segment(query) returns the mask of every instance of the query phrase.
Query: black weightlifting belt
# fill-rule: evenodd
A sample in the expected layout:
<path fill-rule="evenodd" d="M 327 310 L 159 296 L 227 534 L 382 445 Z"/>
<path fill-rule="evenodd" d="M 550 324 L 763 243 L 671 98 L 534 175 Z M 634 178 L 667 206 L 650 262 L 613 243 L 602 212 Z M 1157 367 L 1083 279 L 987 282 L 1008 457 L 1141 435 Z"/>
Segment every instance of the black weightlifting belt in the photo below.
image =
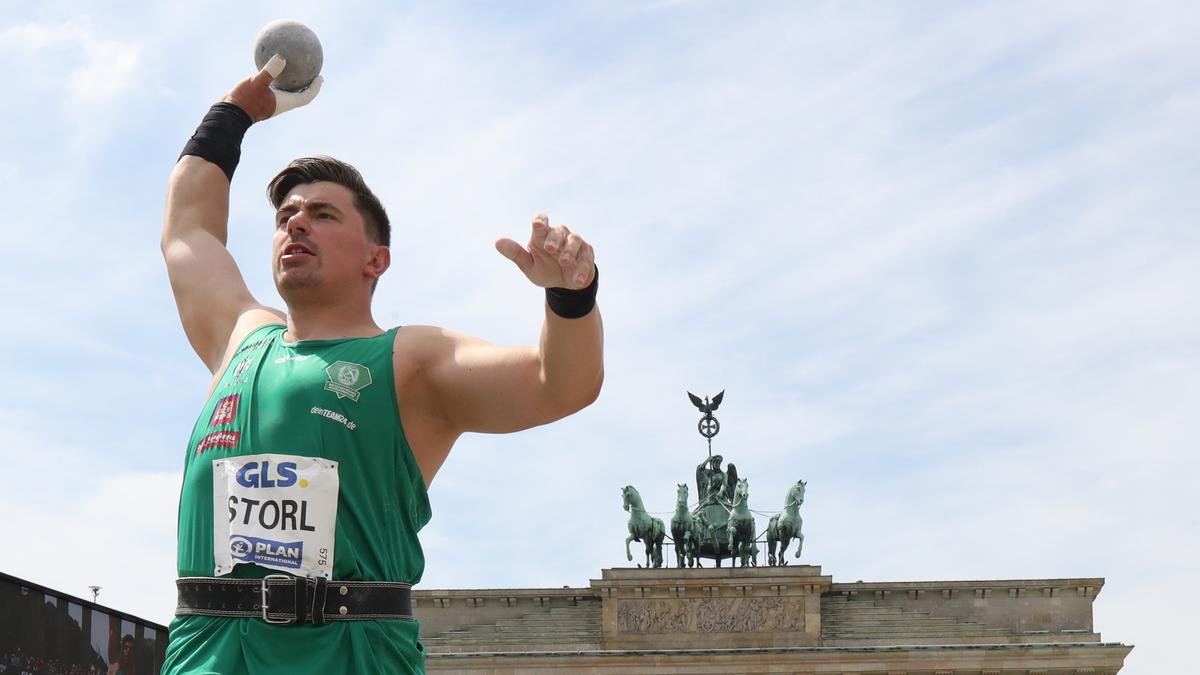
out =
<path fill-rule="evenodd" d="M 368 581 L 330 581 L 323 578 L 309 578 L 280 574 L 272 574 L 260 579 L 186 577 L 177 580 L 178 599 L 176 615 L 193 615 L 236 618 L 248 617 L 259 618 L 268 623 L 281 625 L 322 624 L 330 620 L 412 620 L 411 585 L 404 583 Z"/>

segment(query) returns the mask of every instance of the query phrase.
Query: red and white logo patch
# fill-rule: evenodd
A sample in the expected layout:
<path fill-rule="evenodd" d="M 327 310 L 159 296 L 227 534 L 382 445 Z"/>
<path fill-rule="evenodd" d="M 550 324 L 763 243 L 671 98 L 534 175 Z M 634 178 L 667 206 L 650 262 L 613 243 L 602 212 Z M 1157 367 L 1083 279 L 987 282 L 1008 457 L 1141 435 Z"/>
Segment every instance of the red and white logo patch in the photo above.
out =
<path fill-rule="evenodd" d="M 210 426 L 218 426 L 233 423 L 236 416 L 240 394 L 232 394 L 219 400 L 213 412 L 210 422 Z"/>
<path fill-rule="evenodd" d="M 234 431 L 216 431 L 205 436 L 196 447 L 195 455 L 197 456 L 206 450 L 217 447 L 232 448 L 237 448 L 240 438 L 240 432 Z"/>

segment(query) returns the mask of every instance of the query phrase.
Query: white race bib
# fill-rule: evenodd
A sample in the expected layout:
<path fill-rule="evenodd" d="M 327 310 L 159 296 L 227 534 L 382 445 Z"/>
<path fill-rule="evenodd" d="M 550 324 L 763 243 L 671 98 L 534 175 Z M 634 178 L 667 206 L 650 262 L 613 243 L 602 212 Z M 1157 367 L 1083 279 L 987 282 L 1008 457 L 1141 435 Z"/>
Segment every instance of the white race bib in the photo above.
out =
<path fill-rule="evenodd" d="M 334 540 L 339 489 L 338 462 L 321 458 L 273 454 L 260 454 L 213 460 L 214 551 L 216 576 L 229 574 L 236 564 L 254 564 L 300 576 L 330 578 L 334 560 Z"/>

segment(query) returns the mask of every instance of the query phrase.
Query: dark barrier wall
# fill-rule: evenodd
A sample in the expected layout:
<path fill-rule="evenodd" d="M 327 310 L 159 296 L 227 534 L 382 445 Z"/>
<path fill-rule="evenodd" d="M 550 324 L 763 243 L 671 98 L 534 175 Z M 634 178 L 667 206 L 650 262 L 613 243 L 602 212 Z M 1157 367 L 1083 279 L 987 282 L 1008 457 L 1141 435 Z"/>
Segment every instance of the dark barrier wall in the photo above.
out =
<path fill-rule="evenodd" d="M 167 634 L 166 627 L 0 573 L 0 675 L 30 674 L 37 675 L 159 675 L 166 648 Z"/>

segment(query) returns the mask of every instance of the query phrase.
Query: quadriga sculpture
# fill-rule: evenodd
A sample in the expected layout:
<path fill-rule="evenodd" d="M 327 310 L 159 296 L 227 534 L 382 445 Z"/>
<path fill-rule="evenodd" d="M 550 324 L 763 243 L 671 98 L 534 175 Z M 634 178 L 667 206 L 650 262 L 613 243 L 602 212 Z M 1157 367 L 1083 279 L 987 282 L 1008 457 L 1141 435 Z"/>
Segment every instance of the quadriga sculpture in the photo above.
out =
<path fill-rule="evenodd" d="M 792 538 L 797 540 L 795 559 L 800 558 L 804 539 L 802 532 L 802 520 L 797 509 L 804 503 L 806 481 L 798 480 L 788 491 L 785 498 L 785 504 L 783 512 L 772 517 L 769 522 L 766 535 L 768 550 L 768 565 L 786 565 L 785 553 Z M 776 544 L 781 544 L 777 558 L 776 551 Z"/>
<path fill-rule="evenodd" d="M 645 543 L 646 559 L 646 567 L 660 568 L 663 564 L 662 551 L 662 546 L 665 535 L 665 528 L 662 520 L 649 515 L 646 511 L 639 493 L 633 486 L 625 486 L 622 490 L 624 510 L 631 512 L 628 524 L 629 535 L 626 540 L 627 560 L 632 561 L 633 557 L 629 547 L 630 542 L 636 540 Z"/>

